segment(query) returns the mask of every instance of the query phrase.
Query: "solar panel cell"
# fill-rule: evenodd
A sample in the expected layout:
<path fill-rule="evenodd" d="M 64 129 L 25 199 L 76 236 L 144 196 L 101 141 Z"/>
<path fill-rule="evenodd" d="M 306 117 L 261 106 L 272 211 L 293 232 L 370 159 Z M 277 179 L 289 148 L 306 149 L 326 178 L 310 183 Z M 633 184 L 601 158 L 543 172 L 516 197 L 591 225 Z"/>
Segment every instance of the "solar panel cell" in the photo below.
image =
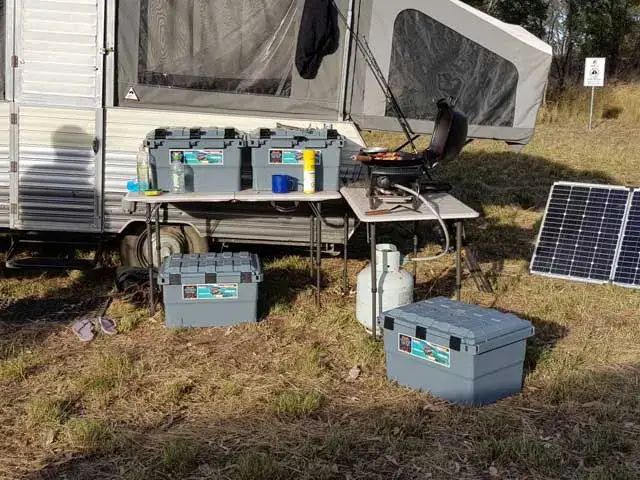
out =
<path fill-rule="evenodd" d="M 579 280 L 604 283 L 610 280 L 619 242 L 629 196 L 629 189 L 621 187 L 598 186 L 562 182 L 554 185 L 551 193 L 531 266 L 532 273 Z"/>
<path fill-rule="evenodd" d="M 628 214 L 615 272 L 614 282 L 619 285 L 640 288 L 640 190 L 635 190 L 632 196 L 631 203 Z"/>

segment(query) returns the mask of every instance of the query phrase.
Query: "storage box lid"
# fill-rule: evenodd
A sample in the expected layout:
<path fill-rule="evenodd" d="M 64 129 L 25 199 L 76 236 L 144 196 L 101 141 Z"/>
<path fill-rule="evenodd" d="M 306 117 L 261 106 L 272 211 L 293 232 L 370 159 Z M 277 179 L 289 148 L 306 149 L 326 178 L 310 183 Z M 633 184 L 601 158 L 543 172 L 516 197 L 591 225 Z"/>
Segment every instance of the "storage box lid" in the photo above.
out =
<path fill-rule="evenodd" d="M 175 140 L 206 139 L 243 139 L 242 134 L 232 127 L 221 128 L 217 127 L 162 127 L 151 131 L 147 136 L 147 140 L 164 140 L 168 139 Z"/>
<path fill-rule="evenodd" d="M 203 283 L 215 283 L 219 281 L 232 281 L 236 278 L 242 283 L 260 282 L 264 278 L 258 255 L 245 252 L 225 252 L 221 253 L 191 254 L 187 255 L 173 255 L 165 259 L 160 270 L 159 279 L 160 284 L 181 284 L 183 276 L 187 276 L 190 283 L 197 277 L 201 277 Z"/>
<path fill-rule="evenodd" d="M 490 350 L 531 337 L 534 333 L 534 327 L 530 322 L 513 315 L 473 305 L 456 302 L 446 298 L 434 298 L 395 309 L 385 313 L 382 317 L 386 329 L 393 329 L 396 322 L 411 330 L 415 329 L 417 337 L 431 335 L 449 340 L 449 344 L 452 349 L 460 351 L 465 345 L 470 353 L 481 353 Z"/>
<path fill-rule="evenodd" d="M 328 128 L 318 129 L 314 128 L 304 129 L 278 128 L 276 129 L 260 129 L 253 132 L 251 136 L 263 139 L 294 139 L 292 138 L 311 140 L 342 140 L 343 137 L 334 129 Z"/>

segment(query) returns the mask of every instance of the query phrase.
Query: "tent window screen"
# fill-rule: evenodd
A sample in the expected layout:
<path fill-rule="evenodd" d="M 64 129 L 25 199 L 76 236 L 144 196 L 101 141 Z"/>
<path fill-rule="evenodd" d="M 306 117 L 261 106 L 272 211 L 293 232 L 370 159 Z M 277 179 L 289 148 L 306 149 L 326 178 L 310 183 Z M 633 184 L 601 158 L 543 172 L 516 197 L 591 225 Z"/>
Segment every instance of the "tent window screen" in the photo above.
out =
<path fill-rule="evenodd" d="M 424 120 L 435 120 L 437 108 L 433 99 L 453 97 L 457 102 L 457 108 L 466 114 L 472 124 L 513 127 L 514 122 L 518 76 L 517 69 L 512 63 L 421 12 L 412 9 L 402 11 L 395 20 L 389 81 L 403 111 L 408 118 Z M 394 116 L 394 110 L 388 104 L 386 116 Z"/>
<path fill-rule="evenodd" d="M 141 84 L 198 90 L 278 96 L 290 97 L 296 36 L 297 0 L 141 0 L 138 75 Z"/>

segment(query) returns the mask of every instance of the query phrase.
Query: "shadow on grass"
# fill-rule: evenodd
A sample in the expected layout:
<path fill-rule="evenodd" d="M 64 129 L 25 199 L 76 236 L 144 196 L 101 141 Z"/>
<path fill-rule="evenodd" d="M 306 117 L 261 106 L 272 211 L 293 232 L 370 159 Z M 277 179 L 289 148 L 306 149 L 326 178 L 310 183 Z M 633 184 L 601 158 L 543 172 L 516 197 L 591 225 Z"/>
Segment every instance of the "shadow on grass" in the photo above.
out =
<path fill-rule="evenodd" d="M 470 206 L 481 211 L 487 206 L 515 206 L 524 209 L 544 209 L 551 186 L 558 181 L 568 181 L 607 184 L 616 184 L 617 180 L 604 171 L 584 170 L 576 170 L 544 157 L 512 152 L 497 152 L 478 150 L 463 153 L 460 159 L 445 166 L 437 175 L 454 185 L 453 193 Z"/>
<path fill-rule="evenodd" d="M 315 285 L 315 276 L 312 280 L 308 258 L 302 257 L 285 257 L 277 260 L 269 259 L 273 264 L 264 269 L 264 280 L 259 289 L 259 314 L 261 318 L 267 318 L 273 313 L 277 314 L 288 310 L 296 301 L 300 293 L 308 289 L 310 285 Z M 322 284 L 326 285 L 326 278 Z"/>
<path fill-rule="evenodd" d="M 0 345 L 19 343 L 24 348 L 36 345 L 50 334 L 69 325 L 74 321 L 83 316 L 94 312 L 105 303 L 113 276 L 113 270 L 104 268 L 84 272 L 63 288 L 54 288 L 46 292 L 43 297 L 7 298 L 0 309 Z M 17 278 L 29 281 L 66 277 L 69 273 L 39 273 L 24 271 L 7 271 L 7 275 L 11 278 Z"/>
<path fill-rule="evenodd" d="M 438 478 L 544 478 L 627 479 L 638 478 L 640 470 L 635 460 L 640 450 L 640 432 L 637 428 L 637 385 L 640 381 L 640 366 L 635 364 L 594 371 L 573 372 L 561 381 L 550 382 L 545 389 L 526 390 L 524 395 L 484 408 L 449 406 L 426 396 L 397 396 L 380 400 L 377 406 L 341 402 L 339 392 L 329 391 L 328 400 L 294 416 L 269 415 L 260 405 L 242 405 L 244 414 L 228 418 L 204 418 L 184 419 L 167 429 L 146 430 L 115 419 L 107 431 L 104 426 L 90 436 L 89 448 L 77 455 L 53 454 L 45 467 L 20 477 L 27 480 L 78 479 L 193 479 L 220 478 L 236 480 L 320 479 L 327 480 L 350 478 L 387 479 Z"/>

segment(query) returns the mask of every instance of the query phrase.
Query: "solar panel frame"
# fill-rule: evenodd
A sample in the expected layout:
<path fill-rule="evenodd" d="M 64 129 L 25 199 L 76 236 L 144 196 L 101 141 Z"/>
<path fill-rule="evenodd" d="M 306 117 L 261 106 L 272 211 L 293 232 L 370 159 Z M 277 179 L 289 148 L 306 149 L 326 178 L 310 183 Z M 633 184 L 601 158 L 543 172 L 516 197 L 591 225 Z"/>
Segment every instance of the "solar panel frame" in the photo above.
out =
<path fill-rule="evenodd" d="M 594 284 L 605 284 L 611 282 L 622 236 L 622 229 L 624 225 L 632 190 L 622 186 L 569 182 L 562 181 L 553 185 L 549 196 L 530 265 L 530 273 L 542 276 L 565 279 Z"/>
<path fill-rule="evenodd" d="M 614 270 L 612 274 L 612 281 L 614 285 L 630 288 L 640 289 L 640 189 L 634 189 L 631 194 L 623 228 Z"/>

